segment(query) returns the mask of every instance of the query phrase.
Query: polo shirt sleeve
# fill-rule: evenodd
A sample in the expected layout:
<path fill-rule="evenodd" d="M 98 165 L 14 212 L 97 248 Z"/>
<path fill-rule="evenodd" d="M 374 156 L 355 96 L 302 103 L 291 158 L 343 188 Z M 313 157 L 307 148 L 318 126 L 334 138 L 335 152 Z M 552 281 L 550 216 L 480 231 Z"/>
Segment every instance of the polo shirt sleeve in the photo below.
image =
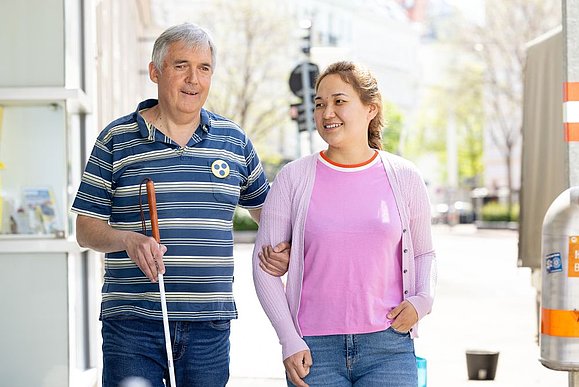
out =
<path fill-rule="evenodd" d="M 269 189 L 269 183 L 257 154 L 250 140 L 246 136 L 246 142 L 244 148 L 245 165 L 247 173 L 247 179 L 244 185 L 241 186 L 239 205 L 242 207 L 249 209 L 257 209 L 262 207 Z"/>
<path fill-rule="evenodd" d="M 80 215 L 84 215 L 103 220 L 108 221 L 111 215 L 112 195 L 112 151 L 110 143 L 113 142 L 102 132 L 94 146 L 82 177 L 80 186 L 72 206 L 71 211 Z"/>

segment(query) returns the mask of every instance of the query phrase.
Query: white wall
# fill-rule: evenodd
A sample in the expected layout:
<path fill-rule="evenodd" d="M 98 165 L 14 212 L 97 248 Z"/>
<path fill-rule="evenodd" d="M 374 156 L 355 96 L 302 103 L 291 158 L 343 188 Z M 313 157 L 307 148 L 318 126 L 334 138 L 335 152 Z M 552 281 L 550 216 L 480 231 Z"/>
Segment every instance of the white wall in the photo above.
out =
<path fill-rule="evenodd" d="M 64 86 L 65 81 L 64 52 L 64 0 L 29 0 L 25 1 L 2 1 L 0 16 L 0 23 L 3 33 L 0 33 L 0 87 L 51 87 Z"/>
<path fill-rule="evenodd" d="M 367 0 L 349 1 L 303 0 L 298 3 L 298 18 L 312 17 L 313 29 L 313 43 L 312 58 L 322 68 L 337 60 L 351 60 L 360 62 L 370 68 L 378 80 L 384 99 L 397 105 L 408 115 L 412 115 L 416 107 L 417 87 L 420 80 L 419 51 L 419 32 L 405 16 L 393 1 L 371 1 Z"/>
<path fill-rule="evenodd" d="M 145 19 L 148 14 L 141 1 L 129 1 L 101 0 L 96 9 L 96 15 L 97 51 L 94 65 L 97 76 L 98 133 L 113 120 L 135 111 L 138 103 L 142 100 L 148 98 L 156 98 L 156 89 L 151 89 L 152 82 L 149 80 L 147 71 L 153 43 L 150 38 L 149 21 Z"/>

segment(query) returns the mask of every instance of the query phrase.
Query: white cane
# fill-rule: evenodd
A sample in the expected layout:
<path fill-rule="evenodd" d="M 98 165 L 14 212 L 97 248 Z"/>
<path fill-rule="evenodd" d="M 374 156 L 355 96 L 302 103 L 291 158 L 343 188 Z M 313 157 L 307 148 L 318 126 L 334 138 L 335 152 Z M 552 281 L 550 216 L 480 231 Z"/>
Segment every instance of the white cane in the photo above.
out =
<path fill-rule="evenodd" d="M 171 387 L 176 387 L 171 341 L 169 326 L 165 289 L 163 275 L 158 271 L 158 279 L 161 302 L 162 315 L 165 340 L 165 344 L 168 361 L 168 367 Z M 153 238 L 160 244 L 160 237 L 156 204 L 156 198 L 154 185 L 153 181 L 149 179 L 146 184 L 149 210 L 152 233 Z"/>

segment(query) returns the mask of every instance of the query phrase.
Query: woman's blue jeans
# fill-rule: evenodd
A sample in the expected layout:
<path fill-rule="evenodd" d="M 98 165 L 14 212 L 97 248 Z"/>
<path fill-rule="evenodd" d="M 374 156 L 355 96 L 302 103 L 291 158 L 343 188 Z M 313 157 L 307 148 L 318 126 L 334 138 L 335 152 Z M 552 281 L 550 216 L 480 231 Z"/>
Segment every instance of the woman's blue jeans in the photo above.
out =
<path fill-rule="evenodd" d="M 133 318 L 125 319 L 106 319 L 102 321 L 103 349 L 103 387 L 118 387 L 126 378 L 139 377 L 148 380 L 152 387 L 161 387 L 170 385 L 163 327 L 162 321 Z M 170 322 L 170 329 L 176 381 L 177 386 L 199 387 L 216 386 L 225 386 L 229 378 L 229 346 L 230 320 L 201 322 Z"/>
<path fill-rule="evenodd" d="M 322 336 L 308 336 L 304 337 L 312 355 L 313 365 L 304 380 L 311 387 L 317 386 L 338 387 L 346 386 L 365 387 L 417 387 L 417 368 L 413 341 L 408 333 L 404 334 L 397 332 L 391 328 L 387 330 L 373 333 L 363 334 L 334 335 Z M 294 386 L 288 379 L 288 386 Z"/>

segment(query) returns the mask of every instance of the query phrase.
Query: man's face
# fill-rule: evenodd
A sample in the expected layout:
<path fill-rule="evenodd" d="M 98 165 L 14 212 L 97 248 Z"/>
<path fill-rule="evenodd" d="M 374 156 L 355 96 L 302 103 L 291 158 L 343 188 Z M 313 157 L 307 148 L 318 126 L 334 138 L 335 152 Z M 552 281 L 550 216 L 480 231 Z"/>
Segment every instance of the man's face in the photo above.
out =
<path fill-rule="evenodd" d="M 211 79 L 213 72 L 211 52 L 209 47 L 190 48 L 181 42 L 175 42 L 170 45 L 164 60 L 162 71 L 158 71 L 151 62 L 149 66 L 151 80 L 158 84 L 158 94 L 160 104 L 175 114 L 183 113 L 199 114 L 208 96 L 211 84 Z"/>

